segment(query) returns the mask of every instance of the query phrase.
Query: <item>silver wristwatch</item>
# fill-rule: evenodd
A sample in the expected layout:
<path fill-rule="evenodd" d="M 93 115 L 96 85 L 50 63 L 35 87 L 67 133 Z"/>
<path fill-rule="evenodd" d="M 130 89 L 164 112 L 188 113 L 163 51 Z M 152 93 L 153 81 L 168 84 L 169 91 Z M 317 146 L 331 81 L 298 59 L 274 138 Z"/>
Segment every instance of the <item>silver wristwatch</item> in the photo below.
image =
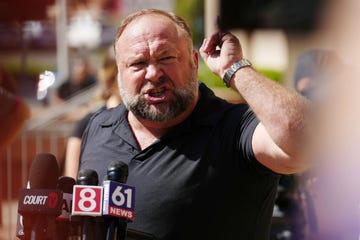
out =
<path fill-rule="evenodd" d="M 223 77 L 223 81 L 226 86 L 229 87 L 230 87 L 230 81 L 232 77 L 235 73 L 235 72 L 241 68 L 248 66 L 252 66 L 252 63 L 248 60 L 243 58 L 239 61 L 234 63 L 225 73 Z"/>

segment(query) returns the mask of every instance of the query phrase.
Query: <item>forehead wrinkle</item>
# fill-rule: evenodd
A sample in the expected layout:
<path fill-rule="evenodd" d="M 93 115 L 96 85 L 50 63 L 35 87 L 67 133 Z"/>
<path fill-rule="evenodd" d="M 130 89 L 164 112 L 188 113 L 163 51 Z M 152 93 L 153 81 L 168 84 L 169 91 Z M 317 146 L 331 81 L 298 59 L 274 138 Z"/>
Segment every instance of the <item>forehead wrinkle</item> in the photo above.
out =
<path fill-rule="evenodd" d="M 126 59 L 125 58 L 123 62 L 127 65 L 132 62 L 135 62 L 139 60 L 145 59 L 147 57 L 143 54 L 136 54 L 132 56 L 131 56 Z"/>
<path fill-rule="evenodd" d="M 154 54 L 154 57 L 164 56 L 165 55 L 172 54 L 174 53 L 177 57 L 180 53 L 179 50 L 176 48 L 172 46 L 168 47 L 166 47 L 161 49 L 155 50 L 153 56 Z"/>
<path fill-rule="evenodd" d="M 127 63 L 139 60 L 155 59 L 166 55 L 173 54 L 177 57 L 180 56 L 180 51 L 174 46 L 167 44 L 170 42 L 166 41 L 161 42 L 153 41 L 147 41 L 146 45 L 145 46 L 141 46 L 137 48 L 135 44 L 128 48 L 129 52 L 125 51 L 124 54 L 128 54 L 130 56 L 128 57 L 125 56 L 125 59 L 123 59 L 123 62 Z M 141 45 L 144 43 L 142 41 Z"/>
<path fill-rule="evenodd" d="M 144 41 L 140 40 L 133 40 L 128 38 L 124 38 L 120 43 L 119 41 L 119 49 L 125 49 L 121 51 L 119 51 L 119 58 L 120 62 L 127 64 L 127 63 L 140 59 L 146 58 L 148 54 L 149 50 L 149 44 L 144 45 Z M 127 46 L 128 47 L 123 47 L 123 46 Z"/>

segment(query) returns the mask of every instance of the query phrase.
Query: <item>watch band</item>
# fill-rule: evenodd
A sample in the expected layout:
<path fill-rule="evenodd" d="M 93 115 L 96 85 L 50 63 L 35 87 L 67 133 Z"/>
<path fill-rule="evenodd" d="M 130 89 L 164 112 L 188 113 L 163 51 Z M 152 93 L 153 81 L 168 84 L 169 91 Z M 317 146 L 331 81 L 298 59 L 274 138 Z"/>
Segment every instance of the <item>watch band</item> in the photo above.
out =
<path fill-rule="evenodd" d="M 243 58 L 239 61 L 234 63 L 225 73 L 223 77 L 223 81 L 226 86 L 226 87 L 230 87 L 230 81 L 232 77 L 235 73 L 237 71 L 241 68 L 249 66 L 252 66 L 252 63 L 248 60 Z"/>

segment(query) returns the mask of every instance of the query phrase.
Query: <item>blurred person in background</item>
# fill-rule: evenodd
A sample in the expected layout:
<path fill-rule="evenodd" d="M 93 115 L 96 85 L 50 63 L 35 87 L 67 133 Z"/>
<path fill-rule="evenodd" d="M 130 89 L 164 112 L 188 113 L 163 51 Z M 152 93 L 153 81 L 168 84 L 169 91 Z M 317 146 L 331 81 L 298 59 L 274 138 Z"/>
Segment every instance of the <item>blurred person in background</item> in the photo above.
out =
<path fill-rule="evenodd" d="M 328 89 L 328 85 L 331 79 L 338 77 L 345 66 L 335 51 L 328 49 L 319 48 L 303 51 L 297 59 L 294 80 L 294 89 L 303 96 L 311 100 L 313 107 L 315 112 L 327 98 L 329 94 Z M 314 204 L 314 198 L 316 198 L 316 193 L 311 191 L 311 184 L 318 179 L 315 171 L 310 168 L 309 170 L 301 174 L 292 175 L 295 185 L 292 199 L 295 203 L 290 211 L 292 211 L 292 223 L 294 232 L 299 234 L 293 239 L 309 239 L 318 234 L 318 227 L 316 210 Z M 299 221 L 299 219 L 304 221 Z"/>
<path fill-rule="evenodd" d="M 312 182 L 317 179 L 316 173 L 311 168 L 300 174 L 282 176 L 279 183 L 280 190 L 276 203 L 277 204 L 287 220 L 274 234 L 274 239 L 279 239 L 283 240 L 288 239 L 295 240 L 310 239 L 310 236 L 315 236 L 318 232 L 318 227 L 316 215 L 316 211 L 314 208 L 314 197 L 317 193 L 310 191 Z M 310 100 L 314 111 L 326 100 L 328 94 L 327 89 L 328 82 L 333 78 L 339 75 L 344 65 L 335 51 L 327 49 L 318 48 L 304 51 L 300 54 L 296 61 L 294 80 L 294 90 Z M 287 231 L 291 233 L 288 238 L 284 237 L 287 234 L 280 234 Z"/>
<path fill-rule="evenodd" d="M 97 98 L 104 103 L 98 110 L 91 112 L 87 114 L 81 119 L 76 123 L 70 136 L 67 141 L 64 166 L 63 175 L 71 177 L 76 179 L 78 170 L 80 154 L 80 150 L 81 142 L 82 135 L 91 117 L 98 112 L 103 110 L 103 109 L 115 107 L 121 103 L 121 98 L 119 92 L 117 81 L 117 76 L 118 72 L 113 48 L 109 48 L 104 57 L 102 65 L 98 72 L 98 85 L 99 89 L 97 94 Z"/>
<path fill-rule="evenodd" d="M 73 60 L 71 67 L 71 71 L 69 79 L 60 85 L 56 90 L 55 99 L 55 103 L 63 102 L 69 99 L 81 91 L 95 84 L 97 79 L 93 73 L 87 59 L 83 57 L 78 57 Z"/>
<path fill-rule="evenodd" d="M 27 103 L 19 96 L 16 93 L 16 81 L 12 75 L 6 72 L 3 66 L 0 63 L 0 129 L 1 127 L 0 136 L 0 153 L 4 151 L 16 138 L 21 132 L 26 122 L 30 117 L 31 110 Z"/>
<path fill-rule="evenodd" d="M 360 166 L 360 129 L 359 125 L 360 119 L 360 109 L 357 105 L 360 101 L 359 61 L 360 51 L 359 43 L 360 29 L 358 22 L 358 10 L 360 6 L 360 1 L 332 1 L 328 8 L 322 24 L 321 35 L 321 44 L 334 48 L 346 66 L 342 65 L 335 65 L 332 67 L 341 73 L 326 79 L 327 90 L 325 95 L 314 112 L 314 120 L 315 124 L 308 140 L 309 144 L 308 149 L 309 157 L 317 162 L 317 166 L 313 171 L 317 179 L 309 186 L 309 190 L 315 195 L 313 199 L 318 225 L 318 234 L 312 239 L 321 240 L 358 240 L 360 236 L 360 176 L 359 172 Z"/>
<path fill-rule="evenodd" d="M 19 136 L 31 114 L 31 110 L 29 106 L 21 97 L 16 94 L 16 81 L 14 77 L 5 70 L 2 64 L 0 64 L 0 154 L 4 152 L 14 141 Z M 2 206 L 1 202 L 2 200 L 0 197 L 0 226 L 2 223 Z"/>
<path fill-rule="evenodd" d="M 307 50 L 301 53 L 297 59 L 294 80 L 294 87 L 297 92 L 306 97 L 314 103 L 315 102 L 320 101 L 326 97 L 327 93 L 327 84 L 330 80 L 338 75 L 343 67 L 345 67 L 338 55 L 334 50 L 326 49 L 319 49 L 313 49 Z"/>

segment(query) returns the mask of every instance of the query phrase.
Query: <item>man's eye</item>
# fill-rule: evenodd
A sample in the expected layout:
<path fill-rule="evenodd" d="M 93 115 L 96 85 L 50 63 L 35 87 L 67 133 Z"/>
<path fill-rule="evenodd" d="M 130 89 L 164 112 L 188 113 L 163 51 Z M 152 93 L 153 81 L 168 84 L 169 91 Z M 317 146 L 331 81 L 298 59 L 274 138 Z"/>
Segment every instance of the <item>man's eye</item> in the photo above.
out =
<path fill-rule="evenodd" d="M 143 67 L 146 63 L 145 61 L 138 61 L 140 62 L 135 62 L 129 65 L 132 67 L 139 68 Z"/>
<path fill-rule="evenodd" d="M 162 62 L 166 63 L 174 61 L 176 58 L 173 56 L 165 56 L 167 57 L 163 57 L 159 60 Z"/>

